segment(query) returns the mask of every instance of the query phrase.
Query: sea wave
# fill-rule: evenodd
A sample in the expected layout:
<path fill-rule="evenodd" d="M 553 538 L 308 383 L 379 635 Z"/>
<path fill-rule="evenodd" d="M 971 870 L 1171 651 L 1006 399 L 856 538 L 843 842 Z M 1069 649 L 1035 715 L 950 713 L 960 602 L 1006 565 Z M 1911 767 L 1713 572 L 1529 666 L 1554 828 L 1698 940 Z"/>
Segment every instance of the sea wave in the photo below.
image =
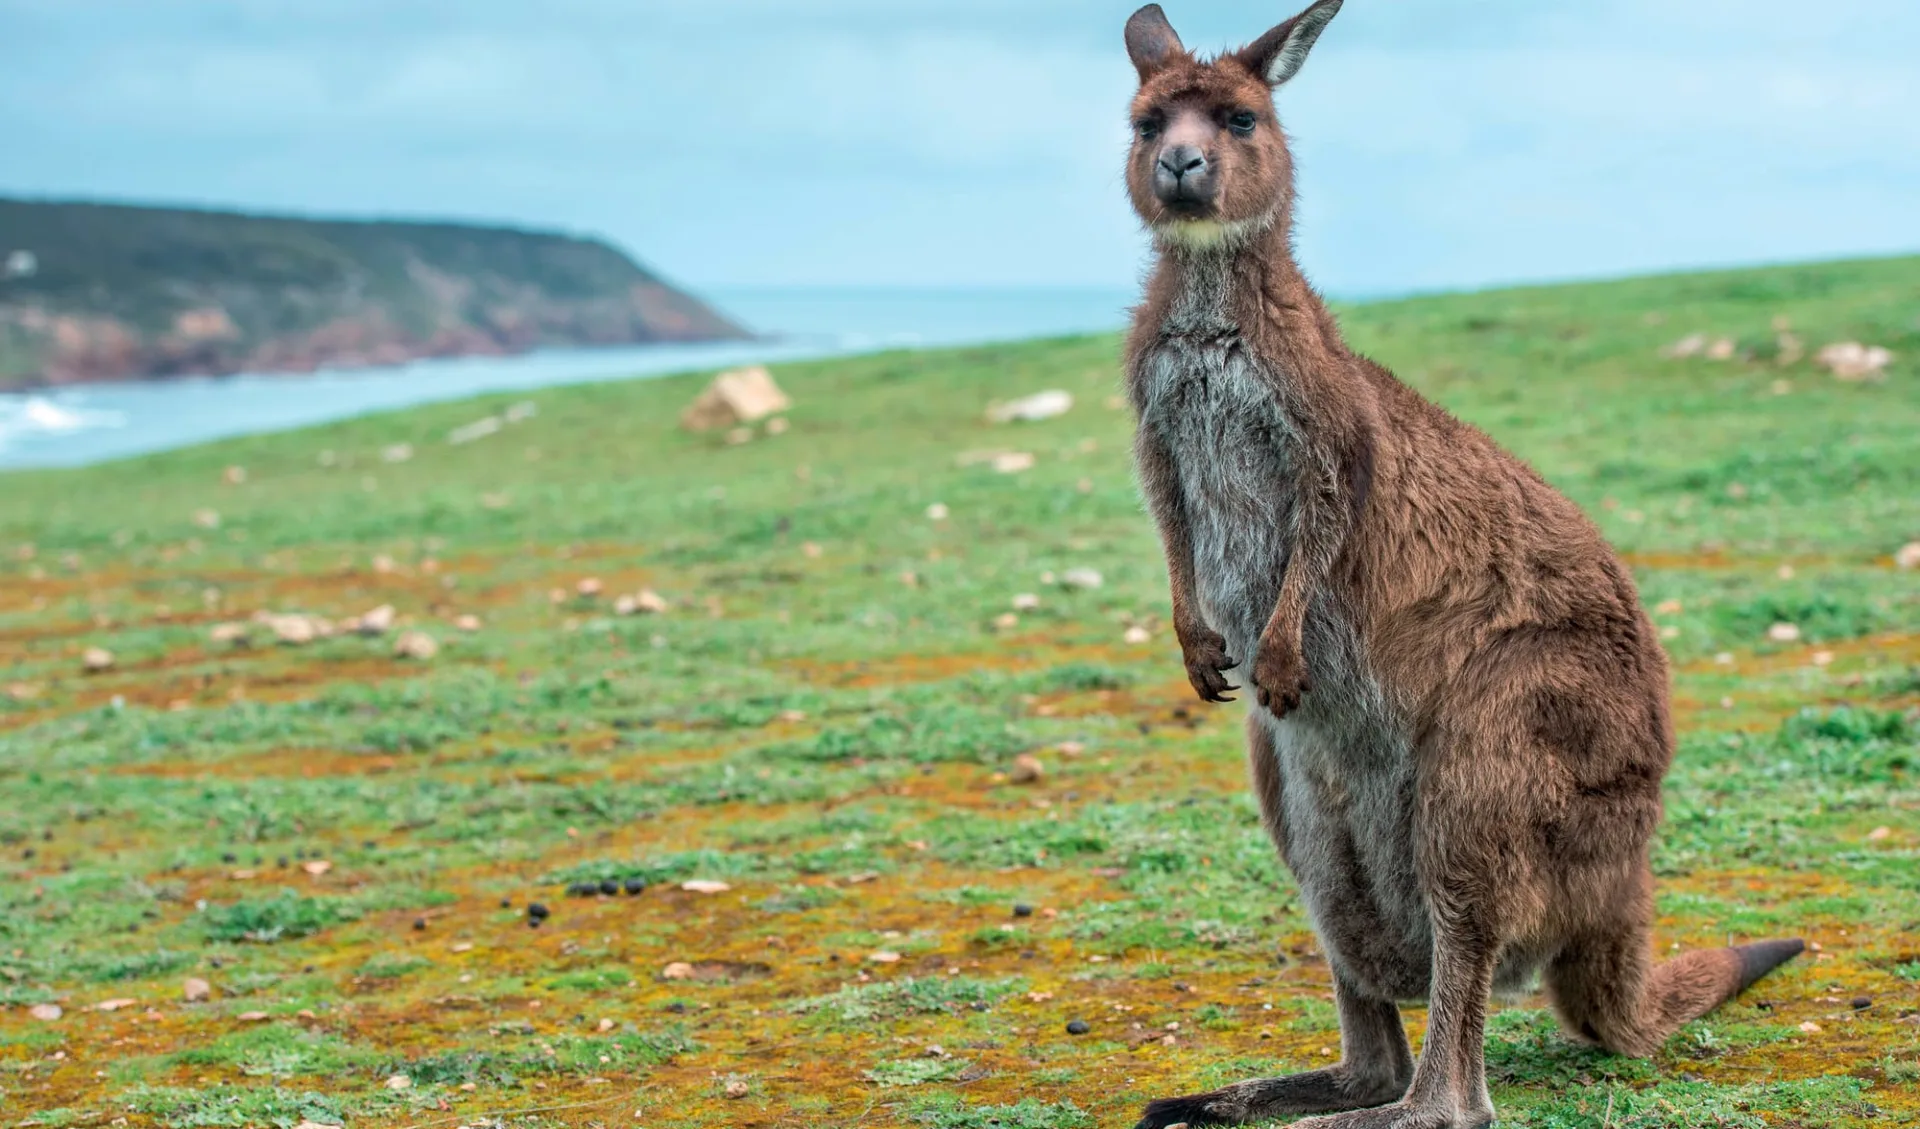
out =
<path fill-rule="evenodd" d="M 82 397 L 29 395 L 0 395 L 0 451 L 21 442 L 42 436 L 53 436 L 125 426 L 128 418 L 124 412 L 87 408 Z"/>

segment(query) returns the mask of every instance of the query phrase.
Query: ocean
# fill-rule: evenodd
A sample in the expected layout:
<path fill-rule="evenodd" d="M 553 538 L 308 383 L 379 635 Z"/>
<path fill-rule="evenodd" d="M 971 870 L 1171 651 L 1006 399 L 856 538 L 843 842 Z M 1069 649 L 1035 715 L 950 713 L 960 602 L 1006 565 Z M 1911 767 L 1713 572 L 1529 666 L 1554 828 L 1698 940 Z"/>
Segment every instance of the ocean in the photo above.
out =
<path fill-rule="evenodd" d="M 0 395 L 0 469 L 81 465 L 237 435 L 287 429 L 342 418 L 486 392 L 651 376 L 759 362 L 771 363 L 893 349 L 972 344 L 1113 330 L 1123 326 L 1134 291 L 1118 289 L 1057 289 L 745 288 L 712 290 L 701 295 L 766 339 L 747 343 L 542 351 L 513 357 L 435 360 L 390 367 L 85 385 L 64 389 Z"/>

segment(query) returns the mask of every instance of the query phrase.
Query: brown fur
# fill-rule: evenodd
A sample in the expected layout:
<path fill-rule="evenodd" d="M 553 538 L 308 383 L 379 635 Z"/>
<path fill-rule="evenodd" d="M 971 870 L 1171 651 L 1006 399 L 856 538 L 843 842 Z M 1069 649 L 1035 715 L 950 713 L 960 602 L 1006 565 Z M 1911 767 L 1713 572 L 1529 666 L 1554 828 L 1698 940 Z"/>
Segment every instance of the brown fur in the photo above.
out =
<path fill-rule="evenodd" d="M 1204 700 L 1225 701 L 1230 671 L 1248 671 L 1257 703 L 1249 723 L 1251 775 L 1267 829 L 1302 883 L 1333 967 L 1344 1036 L 1340 1066 L 1152 1104 L 1140 1126 L 1236 1123 L 1295 1113 L 1352 1110 L 1310 1123 L 1325 1128 L 1481 1125 L 1493 1119 L 1480 1056 L 1491 989 L 1538 968 L 1569 1031 L 1621 1053 L 1642 1055 L 1798 950 L 1798 941 L 1689 953 L 1657 966 L 1651 961 L 1649 840 L 1661 815 L 1660 784 L 1673 750 L 1665 658 L 1627 572 L 1591 522 L 1528 467 L 1352 350 L 1291 256 L 1292 164 L 1267 79 L 1297 63 L 1340 1 L 1325 0 L 1240 52 L 1205 62 L 1192 57 L 1153 5 L 1130 20 L 1126 40 L 1142 81 L 1131 111 L 1139 131 L 1127 164 L 1127 189 L 1160 252 L 1127 344 L 1130 393 L 1142 418 L 1136 452 L 1141 481 L 1167 550 L 1174 624 L 1193 686 Z M 1217 617 L 1242 610 L 1207 606 L 1221 562 L 1199 556 L 1192 460 L 1220 457 L 1180 438 L 1165 416 L 1168 384 L 1226 378 L 1179 368 L 1201 354 L 1259 375 L 1286 440 L 1285 474 L 1257 485 L 1285 500 L 1271 606 L 1261 605 L 1255 654 L 1232 655 Z M 1379 749 L 1380 768 L 1288 758 L 1342 725 L 1341 704 L 1373 694 L 1400 751 Z M 1406 785 L 1380 802 L 1409 842 L 1402 874 L 1367 861 L 1366 818 L 1349 792 L 1398 779 Z M 1428 1039 L 1415 1070 L 1393 1002 L 1422 994 L 1431 1002 Z M 1386 909 L 1397 882 L 1416 892 L 1431 936 L 1397 933 Z M 1223 296 L 1216 329 L 1199 342 L 1180 311 L 1210 286 Z M 1302 796 L 1337 835 L 1291 829 Z M 1308 645 L 1345 632 L 1359 660 L 1339 660 Z M 1176 150 L 1191 179 L 1171 189 L 1164 156 Z"/>

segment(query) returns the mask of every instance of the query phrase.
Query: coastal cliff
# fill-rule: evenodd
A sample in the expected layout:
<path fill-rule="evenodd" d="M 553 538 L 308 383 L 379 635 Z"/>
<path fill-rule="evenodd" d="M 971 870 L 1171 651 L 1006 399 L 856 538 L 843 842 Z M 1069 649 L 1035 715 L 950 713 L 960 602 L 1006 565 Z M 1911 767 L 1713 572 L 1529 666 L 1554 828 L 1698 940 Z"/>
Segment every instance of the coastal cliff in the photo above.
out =
<path fill-rule="evenodd" d="M 540 348 L 740 339 L 747 332 L 693 297 L 666 283 L 605 242 L 566 235 L 453 223 L 314 220 L 195 210 L 0 199 L 0 390 L 99 381 L 394 364 L 425 357 L 511 354 Z"/>

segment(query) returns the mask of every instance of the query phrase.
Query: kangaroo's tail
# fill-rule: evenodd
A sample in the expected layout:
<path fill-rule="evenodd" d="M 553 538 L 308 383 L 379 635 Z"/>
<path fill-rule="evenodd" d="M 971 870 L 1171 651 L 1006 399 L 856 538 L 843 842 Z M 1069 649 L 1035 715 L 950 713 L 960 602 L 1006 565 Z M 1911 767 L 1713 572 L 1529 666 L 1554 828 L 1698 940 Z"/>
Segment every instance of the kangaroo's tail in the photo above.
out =
<path fill-rule="evenodd" d="M 1644 935 L 1634 931 L 1633 935 L 1571 946 L 1549 965 L 1546 980 L 1564 1024 L 1576 1034 L 1618 1053 L 1648 1056 L 1683 1024 L 1705 1015 L 1805 949 L 1800 939 L 1776 939 L 1725 948 L 1688 952 L 1654 966 L 1646 953 Z"/>

